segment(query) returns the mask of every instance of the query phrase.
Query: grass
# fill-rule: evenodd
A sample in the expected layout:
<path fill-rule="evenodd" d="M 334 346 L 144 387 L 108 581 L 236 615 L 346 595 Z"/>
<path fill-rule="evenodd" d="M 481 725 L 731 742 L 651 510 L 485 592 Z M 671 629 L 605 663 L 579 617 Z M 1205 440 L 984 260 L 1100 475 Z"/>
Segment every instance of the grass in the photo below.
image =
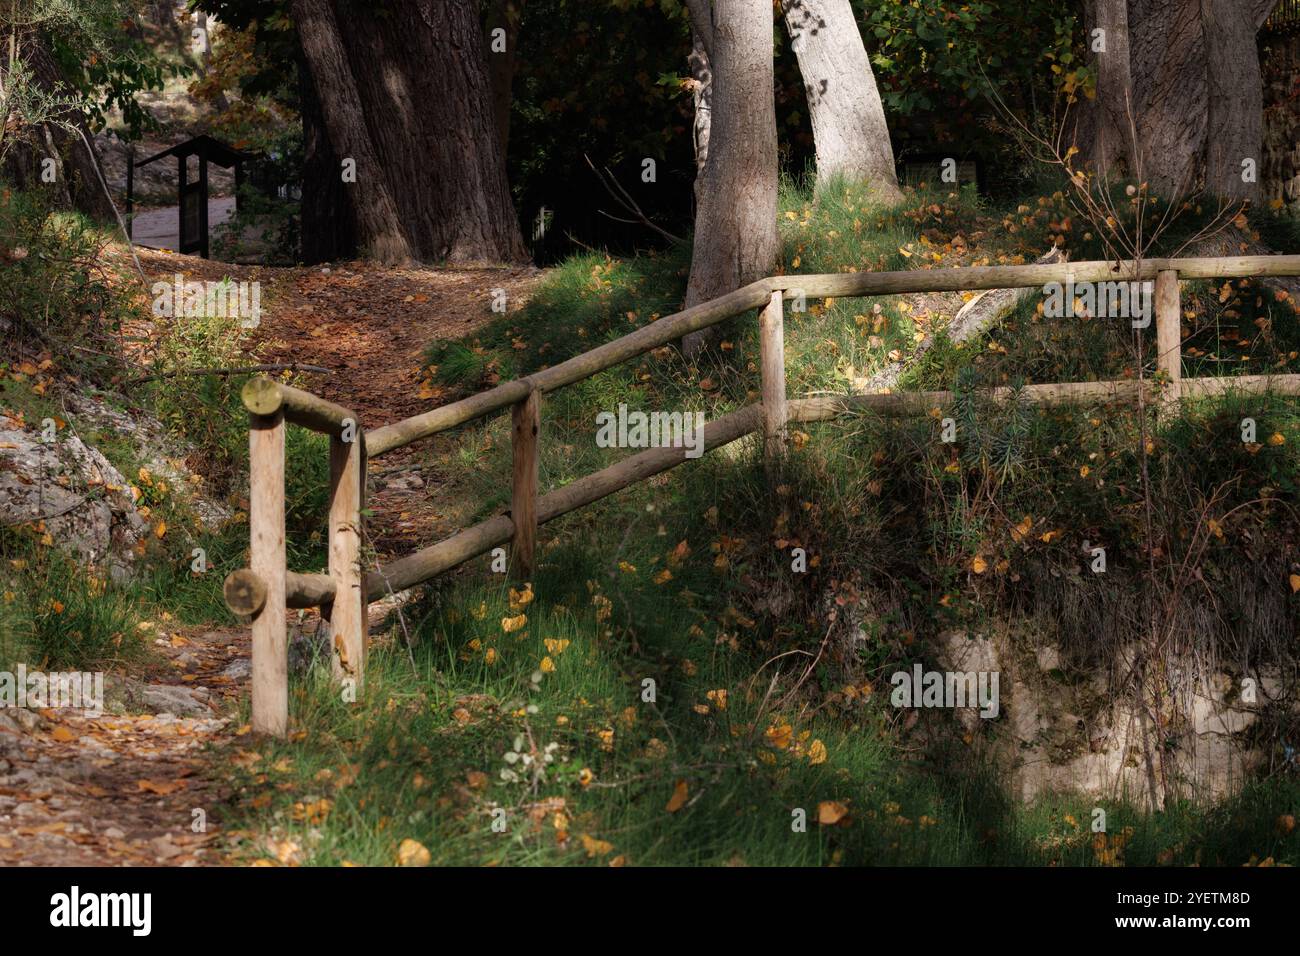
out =
<path fill-rule="evenodd" d="M 996 756 L 998 730 L 956 736 L 947 715 L 923 714 L 931 745 L 906 732 L 886 698 L 890 671 L 927 659 L 929 643 L 950 629 L 1052 632 L 1083 672 L 1100 667 L 1133 630 L 1133 607 L 1169 588 L 1187 554 L 1206 585 L 1186 601 L 1200 640 L 1229 659 L 1284 659 L 1300 621 L 1285 584 L 1294 556 L 1300 418 L 1293 399 L 1226 396 L 1161 425 L 1131 409 L 995 407 L 980 396 L 987 385 L 1136 375 L 1132 332 L 1100 322 L 1044 322 L 1029 305 L 960 349 L 940 331 L 963 300 L 953 295 L 814 301 L 786 320 L 790 394 L 846 391 L 935 331 L 939 341 L 904 384 L 956 390 L 952 406 L 899 422 L 865 415 L 794 429 L 790 464 L 777 489 L 767 486 L 754 441 L 743 441 L 546 526 L 534 582 L 511 586 L 483 557 L 432 583 L 371 646 L 366 693 L 356 705 L 342 700 L 321 660 L 291 685 L 291 738 L 238 743 L 213 755 L 214 771 L 234 788 L 227 829 L 246 833 L 246 859 L 317 864 L 389 864 L 424 849 L 434 864 L 825 865 L 1229 865 L 1300 862 L 1300 781 L 1290 764 L 1223 803 L 1174 803 L 1158 814 L 1108 800 L 1106 834 L 1091 832 L 1097 801 L 1068 793 L 1022 805 L 1007 797 Z M 226 571 L 244 564 L 245 526 L 203 531 L 177 496 L 140 477 L 130 450 L 105 443 L 168 533 L 151 541 L 141 577 L 82 600 L 65 561 L 28 531 L 0 535 L 7 584 L 0 620 L 32 658 L 80 664 L 125 659 L 139 621 L 165 612 L 188 624 L 226 620 L 218 589 Z M 898 210 L 879 210 L 843 183 L 816 204 L 789 182 L 781 192 L 782 267 L 788 274 L 1029 261 L 1066 231 L 1067 205 L 1060 193 L 996 209 L 971 192 L 914 191 Z M 466 340 L 432 348 L 438 378 L 470 391 L 553 364 L 676 310 L 687 283 L 688 248 L 626 260 L 586 253 L 554 268 L 528 305 Z M 710 419 L 757 399 L 755 324 L 743 316 L 695 363 L 667 347 L 547 397 L 543 412 L 542 491 L 609 464 L 623 453 L 594 446 L 595 414 L 618 408 L 705 412 Z M 1188 290 L 1191 347 L 1219 359 L 1251 327 L 1252 369 L 1293 362 L 1290 305 L 1241 285 Z M 500 419 L 467 427 L 437 465 L 448 497 L 474 502 L 473 521 L 509 507 L 509 427 Z M 291 566 L 321 568 L 326 454 L 318 439 L 292 429 L 289 478 Z M 165 392 L 153 398 L 180 437 L 198 441 L 215 464 L 240 460 L 240 427 L 187 432 L 186 395 Z M 209 421 L 239 423 L 234 379 L 201 396 Z M 1084 542 L 1105 541 L 1112 564 L 1104 580 L 1079 574 Z M 180 362 L 228 344 L 215 329 L 173 344 Z M 1296 729 L 1284 719 L 1267 727 L 1277 752 Z M 42 416 L 40 395 L 4 401 Z M 937 440 L 944 417 L 957 423 L 958 442 Z M 193 547 L 208 555 L 208 574 L 190 571 Z M 1256 421 L 1254 448 L 1241 440 L 1242 418 Z M 793 548 L 805 552 L 808 570 L 793 574 Z M 1147 560 L 1153 539 L 1162 550 L 1153 575 Z M 221 466 L 237 503 L 237 470 Z M 1144 467 L 1156 510 L 1145 513 Z M 1189 347 L 1188 375 L 1203 359 Z"/>

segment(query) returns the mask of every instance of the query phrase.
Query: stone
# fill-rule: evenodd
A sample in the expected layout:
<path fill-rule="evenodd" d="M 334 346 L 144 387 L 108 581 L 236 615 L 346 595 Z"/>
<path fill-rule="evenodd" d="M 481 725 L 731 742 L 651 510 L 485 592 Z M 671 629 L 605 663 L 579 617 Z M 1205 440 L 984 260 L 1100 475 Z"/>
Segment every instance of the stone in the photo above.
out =
<path fill-rule="evenodd" d="M 176 716 L 206 716 L 211 713 L 210 709 L 195 693 L 191 688 L 175 685 L 137 685 L 132 688 L 132 697 L 149 709 L 159 714 L 170 714 Z"/>

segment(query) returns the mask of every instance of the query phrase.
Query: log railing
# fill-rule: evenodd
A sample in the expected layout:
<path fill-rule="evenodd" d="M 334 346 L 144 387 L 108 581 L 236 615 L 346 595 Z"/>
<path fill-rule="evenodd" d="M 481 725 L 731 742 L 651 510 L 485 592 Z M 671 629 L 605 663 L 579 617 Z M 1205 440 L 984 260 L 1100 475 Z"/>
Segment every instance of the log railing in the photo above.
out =
<path fill-rule="evenodd" d="M 951 392 L 920 392 L 786 399 L 782 306 L 786 298 L 864 297 L 890 294 L 1040 287 L 1052 283 L 1154 282 L 1159 382 L 1117 381 L 1026 385 L 1021 398 L 1041 404 L 1096 403 L 1134 399 L 1141 393 L 1167 413 L 1183 398 L 1205 397 L 1232 391 L 1300 394 L 1300 375 L 1182 379 L 1179 280 L 1300 275 L 1300 256 L 1250 256 L 959 268 L 897 272 L 778 276 L 762 279 L 721 297 L 658 320 L 616 340 L 538 372 L 416 416 L 362 433 L 357 417 L 341 406 L 266 378 L 250 379 L 242 394 L 250 416 L 250 567 L 230 574 L 224 587 L 228 607 L 253 621 L 252 722 L 254 731 L 283 736 L 288 725 L 286 608 L 320 607 L 329 620 L 334 678 L 359 696 L 366 655 L 366 605 L 379 597 L 420 584 L 500 545 L 511 544 L 511 573 L 524 580 L 534 573 L 537 527 L 686 461 L 685 448 L 648 449 L 539 497 L 538 480 L 542 396 L 717 323 L 760 307 L 761 400 L 706 424 L 702 444 L 707 451 L 761 431 L 769 476 L 780 470 L 786 423 L 827 420 L 859 409 L 894 415 L 922 412 L 951 401 Z M 367 574 L 361 569 L 361 527 L 367 460 L 508 407 L 512 409 L 513 478 L 510 510 Z M 284 428 L 287 421 L 331 436 L 328 574 L 302 574 L 287 570 L 285 557 Z M 1011 394 L 1004 388 L 991 390 L 996 399 Z"/>

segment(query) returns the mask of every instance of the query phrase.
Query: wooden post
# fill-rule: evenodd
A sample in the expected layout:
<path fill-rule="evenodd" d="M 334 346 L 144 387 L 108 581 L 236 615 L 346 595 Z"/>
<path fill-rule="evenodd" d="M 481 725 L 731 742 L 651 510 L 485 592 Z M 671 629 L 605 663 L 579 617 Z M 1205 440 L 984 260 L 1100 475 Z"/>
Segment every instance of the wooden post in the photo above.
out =
<path fill-rule="evenodd" d="M 779 478 L 786 450 L 786 427 L 788 416 L 785 374 L 783 326 L 783 292 L 772 292 L 769 302 L 760 315 L 760 349 L 762 401 L 765 445 L 764 456 L 768 479 L 773 482 Z"/>
<path fill-rule="evenodd" d="M 286 567 L 284 480 L 285 468 L 285 427 L 282 412 L 267 416 L 250 415 L 250 569 L 264 583 L 266 596 L 252 622 L 252 730 L 281 737 L 286 735 L 288 724 L 288 673 L 285 589 Z"/>
<path fill-rule="evenodd" d="M 200 152 L 199 175 L 199 220 L 200 242 L 199 252 L 201 257 L 206 259 L 210 257 L 209 242 L 209 228 L 208 195 L 209 186 L 208 173 L 208 163 L 206 150 Z"/>
<path fill-rule="evenodd" d="M 540 413 L 540 392 L 534 388 L 527 397 L 512 407 L 512 435 L 513 469 L 511 516 L 514 528 L 513 535 L 511 569 L 515 578 L 520 581 L 531 581 L 535 568 L 535 554 L 538 519 L 537 515 Z"/>
<path fill-rule="evenodd" d="M 363 476 L 363 440 L 359 425 L 354 426 L 350 442 L 337 435 L 330 438 L 330 503 L 328 532 L 329 576 L 334 584 L 334 594 L 329 613 L 332 649 L 332 670 L 334 679 L 340 683 L 352 681 L 352 689 L 359 695 L 364 677 L 367 625 L 367 604 L 361 563 Z"/>
<path fill-rule="evenodd" d="M 1157 275 L 1155 286 L 1155 303 L 1157 334 L 1158 366 L 1168 379 L 1161 404 L 1161 415 L 1176 413 L 1181 396 L 1181 314 L 1178 272 L 1174 270 L 1162 270 Z"/>

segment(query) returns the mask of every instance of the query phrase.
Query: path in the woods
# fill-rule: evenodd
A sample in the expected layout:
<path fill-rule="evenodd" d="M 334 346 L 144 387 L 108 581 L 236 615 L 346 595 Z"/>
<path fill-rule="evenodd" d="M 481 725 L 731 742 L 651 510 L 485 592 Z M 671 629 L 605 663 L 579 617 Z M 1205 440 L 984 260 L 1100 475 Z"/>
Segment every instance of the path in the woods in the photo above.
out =
<path fill-rule="evenodd" d="M 148 624 L 154 652 L 146 671 L 129 677 L 107 674 L 105 700 L 125 702 L 125 713 L 90 716 L 75 709 L 0 710 L 0 866 L 185 866 L 221 863 L 215 844 L 221 835 L 221 791 L 203 771 L 203 747 L 234 731 L 228 715 L 247 678 L 247 640 L 237 630 L 172 629 L 166 621 Z"/>
<path fill-rule="evenodd" d="M 221 850 L 235 842 L 221 828 L 222 791 L 212 778 L 205 746 L 252 740 L 234 717 L 239 700 L 248 700 L 248 630 L 227 624 L 212 628 L 177 627 L 166 618 L 147 623 L 154 653 L 145 674 L 109 675 L 109 699 L 123 701 L 125 713 L 93 717 L 69 710 L 0 711 L 0 866 L 203 865 L 226 862 Z M 387 269 L 359 263 L 288 269 L 233 265 L 140 248 L 138 256 L 149 280 L 260 281 L 263 313 L 251 341 L 259 362 L 294 362 L 325 367 L 331 373 L 310 375 L 304 386 L 355 411 L 367 429 L 424 411 L 456 397 L 426 380 L 424 356 L 430 342 L 469 335 L 489 321 L 492 289 L 505 289 L 511 309 L 521 307 L 541 273 L 535 269 Z M 438 479 L 428 443 L 385 456 L 373 470 L 370 535 L 381 552 L 404 553 L 446 534 L 456 523 L 437 494 Z M 385 609 L 377 604 L 370 611 L 375 622 Z M 254 855 L 276 856 L 274 847 Z"/>
<path fill-rule="evenodd" d="M 151 281 L 171 280 L 178 272 L 188 280 L 260 281 L 263 315 L 249 342 L 260 363 L 302 363 L 330 369 L 329 374 L 306 373 L 303 387 L 355 411 L 366 430 L 429 410 L 459 396 L 428 379 L 425 355 L 431 343 L 470 335 L 491 321 L 493 290 L 504 289 L 509 311 L 523 307 L 543 271 L 533 268 L 387 268 L 357 261 L 324 267 L 276 268 L 236 265 L 141 249 L 142 264 Z M 435 493 L 440 481 L 432 462 L 436 439 L 386 455 L 371 466 L 368 533 L 380 554 L 403 554 L 454 530 L 456 521 Z"/>

